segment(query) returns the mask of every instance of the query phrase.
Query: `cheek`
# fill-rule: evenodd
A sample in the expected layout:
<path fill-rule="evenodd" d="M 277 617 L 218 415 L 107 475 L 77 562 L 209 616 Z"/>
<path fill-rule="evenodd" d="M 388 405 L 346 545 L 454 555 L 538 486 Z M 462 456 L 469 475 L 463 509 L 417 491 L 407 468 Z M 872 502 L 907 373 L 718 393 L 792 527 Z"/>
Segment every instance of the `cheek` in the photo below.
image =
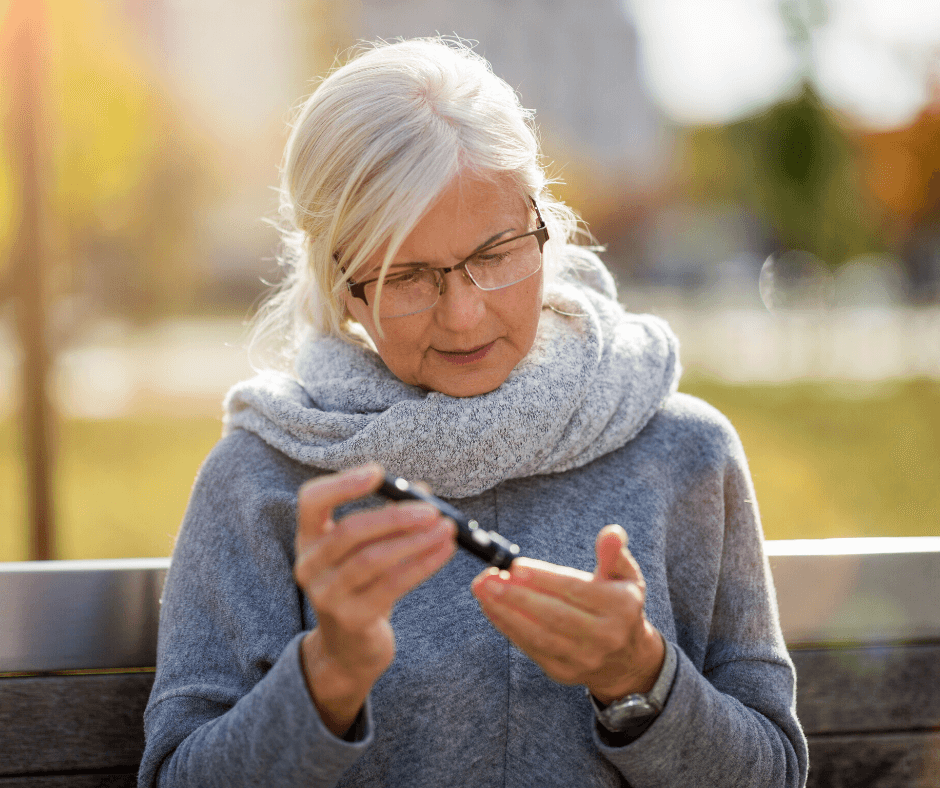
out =
<path fill-rule="evenodd" d="M 370 328 L 369 332 L 380 356 L 385 364 L 400 380 L 411 385 L 419 385 L 418 376 L 423 359 L 426 343 L 421 342 L 421 332 L 407 329 L 403 326 L 390 326 L 387 322 L 383 325 L 384 333 L 384 338 L 379 336 L 377 331 Z"/>
<path fill-rule="evenodd" d="M 519 315 L 517 326 L 520 337 L 527 345 L 524 350 L 528 352 L 534 342 L 543 308 L 542 301 L 543 291 L 541 277 L 528 291 L 518 305 L 517 315 Z"/>

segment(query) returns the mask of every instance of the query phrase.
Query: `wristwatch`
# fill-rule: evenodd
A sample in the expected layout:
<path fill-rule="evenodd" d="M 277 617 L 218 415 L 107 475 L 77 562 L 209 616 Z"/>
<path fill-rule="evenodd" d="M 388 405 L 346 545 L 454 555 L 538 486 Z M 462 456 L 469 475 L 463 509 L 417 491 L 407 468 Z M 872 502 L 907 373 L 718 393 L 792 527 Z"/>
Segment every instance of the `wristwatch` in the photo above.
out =
<path fill-rule="evenodd" d="M 674 647 L 664 640 L 665 652 L 665 660 L 655 684 L 648 693 L 636 693 L 630 694 L 605 706 L 598 701 L 588 692 L 597 718 L 601 725 L 610 732 L 619 733 L 623 732 L 637 737 L 649 727 L 663 709 L 676 673 L 677 663 Z"/>

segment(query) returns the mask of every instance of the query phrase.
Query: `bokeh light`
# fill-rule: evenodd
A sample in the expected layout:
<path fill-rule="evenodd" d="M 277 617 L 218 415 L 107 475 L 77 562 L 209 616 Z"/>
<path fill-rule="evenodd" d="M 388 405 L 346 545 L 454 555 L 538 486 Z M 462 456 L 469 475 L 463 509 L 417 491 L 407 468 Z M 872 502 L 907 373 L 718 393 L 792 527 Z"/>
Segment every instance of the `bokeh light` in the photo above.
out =
<path fill-rule="evenodd" d="M 834 293 L 834 283 L 832 274 L 824 262 L 809 252 L 797 250 L 790 250 L 770 255 L 763 264 L 759 277 L 759 291 L 765 307 L 773 313 L 786 313 L 821 314 L 832 306 Z"/>

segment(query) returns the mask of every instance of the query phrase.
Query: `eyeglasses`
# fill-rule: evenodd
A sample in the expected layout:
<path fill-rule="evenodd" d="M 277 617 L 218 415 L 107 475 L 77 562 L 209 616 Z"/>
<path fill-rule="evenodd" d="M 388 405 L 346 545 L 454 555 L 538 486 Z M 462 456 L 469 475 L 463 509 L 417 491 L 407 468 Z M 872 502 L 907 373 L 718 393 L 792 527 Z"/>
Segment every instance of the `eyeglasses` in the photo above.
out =
<path fill-rule="evenodd" d="M 538 225 L 536 229 L 498 242 L 478 250 L 455 266 L 437 268 L 418 266 L 386 276 L 382 284 L 379 312 L 381 319 L 410 316 L 433 308 L 446 289 L 445 274 L 462 270 L 478 288 L 485 291 L 494 291 L 514 285 L 532 276 L 541 269 L 543 247 L 548 238 L 548 230 L 533 199 Z M 367 305 L 374 304 L 380 279 L 376 278 L 360 282 L 348 281 L 347 286 L 352 296 L 360 299 Z"/>

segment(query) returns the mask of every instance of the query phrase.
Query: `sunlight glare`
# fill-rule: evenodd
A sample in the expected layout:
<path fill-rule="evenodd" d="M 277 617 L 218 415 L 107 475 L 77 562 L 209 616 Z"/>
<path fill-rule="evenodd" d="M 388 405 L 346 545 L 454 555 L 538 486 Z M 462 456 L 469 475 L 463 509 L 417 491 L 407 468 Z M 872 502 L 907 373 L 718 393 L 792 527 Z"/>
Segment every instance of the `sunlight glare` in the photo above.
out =
<path fill-rule="evenodd" d="M 721 123 L 747 116 L 766 107 L 796 89 L 799 79 L 799 59 L 789 43 L 774 0 L 728 0 L 704 4 L 690 0 L 662 3 L 645 0 L 624 0 L 628 13 L 635 19 L 640 36 L 644 71 L 648 86 L 657 101 L 672 118 L 682 123 Z"/>

